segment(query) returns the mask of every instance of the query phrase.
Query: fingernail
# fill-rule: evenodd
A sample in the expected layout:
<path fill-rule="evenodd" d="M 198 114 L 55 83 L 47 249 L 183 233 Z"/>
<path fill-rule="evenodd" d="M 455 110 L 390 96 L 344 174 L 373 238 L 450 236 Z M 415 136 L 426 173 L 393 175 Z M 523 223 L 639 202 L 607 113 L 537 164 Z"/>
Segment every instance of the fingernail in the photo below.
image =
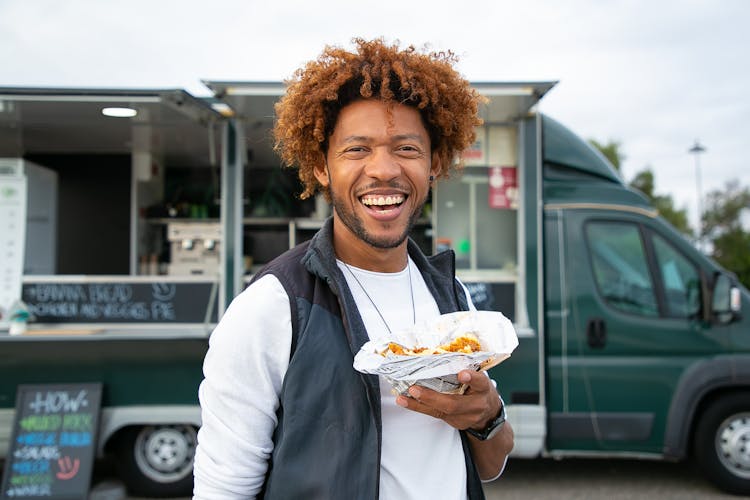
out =
<path fill-rule="evenodd" d="M 419 398 L 421 395 L 421 391 L 418 387 L 414 386 L 413 386 L 409 388 L 409 393 L 412 397 L 417 398 Z"/>
<path fill-rule="evenodd" d="M 459 381 L 463 383 L 467 383 L 471 381 L 471 377 L 469 373 L 463 371 L 459 373 L 458 377 Z"/>
<path fill-rule="evenodd" d="M 402 396 L 398 396 L 396 399 L 396 404 L 402 407 L 407 407 L 408 403 L 406 397 Z"/>

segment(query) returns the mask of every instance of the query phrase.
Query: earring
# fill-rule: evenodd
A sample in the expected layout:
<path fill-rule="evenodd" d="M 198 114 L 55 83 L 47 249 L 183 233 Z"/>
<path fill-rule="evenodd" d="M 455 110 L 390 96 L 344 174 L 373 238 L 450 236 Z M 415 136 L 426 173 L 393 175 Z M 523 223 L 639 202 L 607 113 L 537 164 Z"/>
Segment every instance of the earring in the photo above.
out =
<path fill-rule="evenodd" d="M 429 177 L 429 181 L 431 184 L 434 180 L 434 177 L 435 176 L 431 175 Z"/>

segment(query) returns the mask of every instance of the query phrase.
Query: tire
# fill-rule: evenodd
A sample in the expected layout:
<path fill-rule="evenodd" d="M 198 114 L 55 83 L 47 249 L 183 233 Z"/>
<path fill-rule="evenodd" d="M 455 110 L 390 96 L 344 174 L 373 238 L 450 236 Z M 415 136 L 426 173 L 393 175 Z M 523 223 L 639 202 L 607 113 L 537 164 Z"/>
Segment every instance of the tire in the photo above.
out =
<path fill-rule="evenodd" d="M 696 428 L 694 448 L 696 461 L 706 476 L 721 489 L 732 494 L 750 495 L 750 391 L 725 396 L 711 404 L 702 414 Z"/>
<path fill-rule="evenodd" d="M 164 497 L 192 496 L 193 484 L 193 463 L 197 440 L 197 431 L 192 425 L 160 425 L 126 428 L 119 437 L 116 446 L 118 475 L 125 484 L 130 494 L 139 496 Z"/>

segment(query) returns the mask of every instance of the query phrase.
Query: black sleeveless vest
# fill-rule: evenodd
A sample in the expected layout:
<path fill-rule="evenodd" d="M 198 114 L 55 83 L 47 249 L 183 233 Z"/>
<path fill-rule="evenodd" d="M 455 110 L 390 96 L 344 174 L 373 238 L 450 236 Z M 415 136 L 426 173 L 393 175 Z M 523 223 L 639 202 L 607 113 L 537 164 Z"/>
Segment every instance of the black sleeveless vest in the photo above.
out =
<path fill-rule="evenodd" d="M 328 218 L 322 229 L 310 240 L 279 256 L 258 273 L 254 279 L 270 273 L 278 278 L 289 296 L 292 316 L 292 353 L 281 391 L 277 425 L 273 438 L 275 444 L 261 497 L 281 500 L 304 499 L 378 499 L 381 444 L 381 410 L 378 376 L 358 373 L 352 366 L 354 356 L 369 338 L 345 279 L 337 266 L 332 245 L 332 219 Z M 408 241 L 408 250 L 436 301 L 441 314 L 469 308 L 464 293 L 454 276 L 454 257 L 452 252 L 444 252 L 432 257 L 425 257 L 413 241 Z M 461 433 L 467 472 L 467 496 L 471 500 L 484 498 L 482 487 L 472 459 L 466 435 Z"/>

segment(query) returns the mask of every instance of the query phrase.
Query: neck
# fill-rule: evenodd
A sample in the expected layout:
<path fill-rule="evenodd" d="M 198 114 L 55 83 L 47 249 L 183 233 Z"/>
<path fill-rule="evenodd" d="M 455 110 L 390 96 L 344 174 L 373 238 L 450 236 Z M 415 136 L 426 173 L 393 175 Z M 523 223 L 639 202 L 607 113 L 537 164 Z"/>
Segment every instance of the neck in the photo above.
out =
<path fill-rule="evenodd" d="M 333 244 L 336 257 L 343 262 L 361 269 L 377 272 L 391 273 L 405 270 L 408 260 L 407 239 L 396 247 L 390 248 L 379 248 L 371 245 L 357 238 L 342 224 L 337 224 L 334 218 Z"/>

